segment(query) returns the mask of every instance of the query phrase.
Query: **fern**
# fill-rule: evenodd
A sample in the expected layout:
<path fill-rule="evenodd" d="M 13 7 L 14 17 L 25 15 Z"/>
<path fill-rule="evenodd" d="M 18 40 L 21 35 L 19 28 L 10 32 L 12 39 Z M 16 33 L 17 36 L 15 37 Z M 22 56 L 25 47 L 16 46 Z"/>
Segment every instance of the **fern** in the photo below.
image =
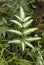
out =
<path fill-rule="evenodd" d="M 17 30 L 12 29 L 7 31 L 18 35 L 20 37 L 16 39 L 14 39 L 9 41 L 8 43 L 13 43 L 17 44 L 15 43 L 19 44 L 19 42 L 22 46 L 22 50 L 24 51 L 26 47 L 26 45 L 27 45 L 32 48 L 34 48 L 34 46 L 29 42 L 41 39 L 40 37 L 29 37 L 29 33 L 30 34 L 38 29 L 39 28 L 29 28 L 29 26 L 33 21 L 34 20 L 30 18 L 32 17 L 26 17 L 26 15 L 22 7 L 20 7 L 20 16 L 15 15 L 15 16 L 18 20 L 19 21 L 15 20 L 11 20 L 11 22 L 12 22 L 18 26 L 20 28 Z"/>

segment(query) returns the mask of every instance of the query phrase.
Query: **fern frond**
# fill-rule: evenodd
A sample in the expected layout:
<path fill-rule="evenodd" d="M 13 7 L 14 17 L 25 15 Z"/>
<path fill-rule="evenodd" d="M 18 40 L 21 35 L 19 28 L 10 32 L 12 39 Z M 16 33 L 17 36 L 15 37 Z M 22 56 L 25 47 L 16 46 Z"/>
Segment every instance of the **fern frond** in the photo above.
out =
<path fill-rule="evenodd" d="M 31 17 L 25 17 L 25 20 L 24 18 L 23 22 L 27 22 Z"/>
<path fill-rule="evenodd" d="M 39 28 L 30 28 L 32 29 L 28 29 L 24 30 L 24 34 L 27 35 L 37 30 Z"/>
<path fill-rule="evenodd" d="M 25 13 L 22 7 L 20 7 L 20 15 L 21 19 L 24 19 L 25 17 Z"/>
<path fill-rule="evenodd" d="M 22 22 L 22 19 L 17 15 L 13 15 L 21 22 Z"/>
<path fill-rule="evenodd" d="M 21 44 L 21 40 L 17 39 L 15 39 L 8 42 L 9 43 Z"/>
<path fill-rule="evenodd" d="M 30 42 L 33 41 L 40 40 L 42 38 L 38 37 L 32 37 L 25 39 Z"/>
<path fill-rule="evenodd" d="M 22 27 L 22 24 L 19 22 L 15 20 L 9 20 L 12 22 L 16 24 L 20 27 Z"/>
<path fill-rule="evenodd" d="M 31 20 L 24 23 L 23 26 L 26 28 L 27 27 L 32 23 L 33 19 L 31 19 Z"/>
<path fill-rule="evenodd" d="M 8 30 L 8 32 L 11 32 L 18 35 L 22 36 L 22 33 L 20 31 L 16 30 Z"/>
<path fill-rule="evenodd" d="M 25 40 L 25 44 L 32 48 L 34 48 L 34 46 L 30 43 L 26 41 Z"/>

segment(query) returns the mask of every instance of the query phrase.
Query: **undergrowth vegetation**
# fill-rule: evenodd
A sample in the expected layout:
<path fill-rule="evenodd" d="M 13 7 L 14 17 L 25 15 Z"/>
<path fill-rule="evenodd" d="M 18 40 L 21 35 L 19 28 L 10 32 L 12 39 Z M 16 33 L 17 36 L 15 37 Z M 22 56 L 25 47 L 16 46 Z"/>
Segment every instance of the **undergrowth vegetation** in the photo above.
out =
<path fill-rule="evenodd" d="M 42 17 L 41 15 L 42 18 L 42 22 L 39 24 L 39 28 L 32 25 L 35 24 L 36 21 L 34 20 L 32 16 L 34 11 L 36 8 L 36 4 L 35 0 L 6 0 L 6 2 L 1 2 L 0 0 L 0 65 L 44 65 L 44 13 Z M 40 29 L 39 33 L 37 35 L 36 31 L 37 33 L 39 29 L 40 27 Z"/>

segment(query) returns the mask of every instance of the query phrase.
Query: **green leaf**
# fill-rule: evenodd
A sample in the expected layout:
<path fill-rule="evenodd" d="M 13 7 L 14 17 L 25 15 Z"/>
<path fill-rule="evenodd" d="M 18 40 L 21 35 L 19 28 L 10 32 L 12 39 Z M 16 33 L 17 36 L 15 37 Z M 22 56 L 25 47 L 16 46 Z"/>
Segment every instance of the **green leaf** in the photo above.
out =
<path fill-rule="evenodd" d="M 18 58 L 15 54 L 12 58 L 8 59 L 8 62 L 12 62 L 14 60 L 18 59 Z"/>
<path fill-rule="evenodd" d="M 9 20 L 12 22 L 18 25 L 20 26 L 18 27 L 22 27 L 21 23 L 15 20 Z"/>
<path fill-rule="evenodd" d="M 7 24 L 7 20 L 3 17 L 2 16 L 2 20 L 4 24 Z"/>
<path fill-rule="evenodd" d="M 34 37 L 32 38 L 33 37 L 25 39 L 30 42 L 30 41 L 34 41 L 39 40 L 42 38 L 40 37 Z"/>
<path fill-rule="evenodd" d="M 23 9 L 24 8 L 20 7 L 20 16 L 23 20 L 25 18 L 25 14 Z"/>
<path fill-rule="evenodd" d="M 32 23 L 33 19 L 32 19 L 29 21 L 24 23 L 23 26 L 26 28 L 27 27 Z"/>
<path fill-rule="evenodd" d="M 22 48 L 23 52 L 25 48 L 25 45 L 23 41 L 22 42 Z"/>
<path fill-rule="evenodd" d="M 24 22 L 28 21 L 31 17 L 27 17 L 22 21 Z"/>
<path fill-rule="evenodd" d="M 37 30 L 39 28 L 30 28 L 32 29 L 28 29 L 24 30 L 24 34 L 27 35 Z"/>
<path fill-rule="evenodd" d="M 14 33 L 21 36 L 22 36 L 22 33 L 20 31 L 16 30 L 8 30 L 6 31 Z"/>
<path fill-rule="evenodd" d="M 1 34 L 6 33 L 6 31 L 10 28 L 6 26 L 0 26 L 0 37 L 1 35 Z"/>
<path fill-rule="evenodd" d="M 10 41 L 7 43 L 12 43 L 21 44 L 21 40 L 17 39 L 15 39 Z"/>
<path fill-rule="evenodd" d="M 31 65 L 33 64 L 29 61 L 25 59 L 20 59 L 19 61 L 21 62 L 18 64 L 23 65 Z"/>
<path fill-rule="evenodd" d="M 32 48 L 34 48 L 34 46 L 30 43 L 26 41 L 25 40 L 25 44 Z"/>
<path fill-rule="evenodd" d="M 22 21 L 22 19 L 17 15 L 14 16 L 19 20 L 20 20 L 21 23 Z"/>

